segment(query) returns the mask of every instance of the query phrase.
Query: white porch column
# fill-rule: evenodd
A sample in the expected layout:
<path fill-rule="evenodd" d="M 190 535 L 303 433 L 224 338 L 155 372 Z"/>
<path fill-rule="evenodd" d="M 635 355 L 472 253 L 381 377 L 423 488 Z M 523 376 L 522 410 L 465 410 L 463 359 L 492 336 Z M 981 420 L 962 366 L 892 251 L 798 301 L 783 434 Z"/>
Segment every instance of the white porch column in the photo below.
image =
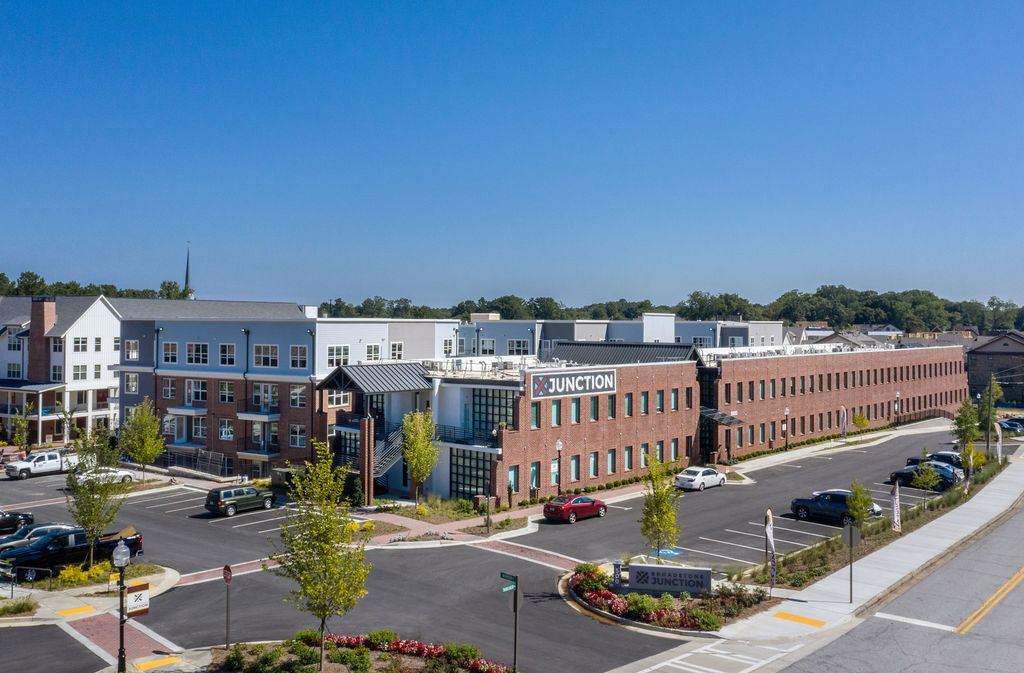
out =
<path fill-rule="evenodd" d="M 86 422 L 88 430 L 87 431 L 91 438 L 91 434 L 94 420 L 93 416 L 94 406 L 95 390 L 88 390 L 86 398 L 87 402 L 87 417 Z"/>
<path fill-rule="evenodd" d="M 43 393 L 38 391 L 37 396 L 36 414 L 37 416 L 37 445 L 42 445 L 42 419 L 43 399 L 42 401 Z"/>

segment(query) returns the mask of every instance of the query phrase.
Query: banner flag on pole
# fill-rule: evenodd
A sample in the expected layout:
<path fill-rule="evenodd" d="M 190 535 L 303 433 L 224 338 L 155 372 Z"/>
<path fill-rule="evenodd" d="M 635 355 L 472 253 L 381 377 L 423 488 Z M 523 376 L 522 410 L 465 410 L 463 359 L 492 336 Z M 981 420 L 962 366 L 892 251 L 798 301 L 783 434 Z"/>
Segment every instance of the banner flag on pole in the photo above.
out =
<path fill-rule="evenodd" d="M 776 553 L 773 532 L 773 518 L 771 510 L 767 509 L 765 519 L 765 530 L 766 540 L 769 551 L 770 575 L 770 586 L 774 588 L 776 580 Z"/>
<path fill-rule="evenodd" d="M 995 426 L 997 439 L 996 444 L 997 460 L 1000 465 L 1002 462 L 1002 447 L 1001 443 L 1002 435 L 1002 428 L 997 423 Z"/>
<path fill-rule="evenodd" d="M 972 475 L 973 471 L 973 459 L 974 451 L 972 445 L 972 449 L 969 455 L 968 468 L 965 480 L 964 481 L 964 495 L 968 494 L 968 490 Z"/>
<path fill-rule="evenodd" d="M 846 438 L 847 430 L 847 412 L 845 406 L 841 406 L 841 432 L 844 439 Z"/>
<path fill-rule="evenodd" d="M 893 508 L 892 530 L 895 532 L 901 532 L 901 517 L 900 502 L 899 483 L 897 480 L 893 486 L 891 493 Z"/>

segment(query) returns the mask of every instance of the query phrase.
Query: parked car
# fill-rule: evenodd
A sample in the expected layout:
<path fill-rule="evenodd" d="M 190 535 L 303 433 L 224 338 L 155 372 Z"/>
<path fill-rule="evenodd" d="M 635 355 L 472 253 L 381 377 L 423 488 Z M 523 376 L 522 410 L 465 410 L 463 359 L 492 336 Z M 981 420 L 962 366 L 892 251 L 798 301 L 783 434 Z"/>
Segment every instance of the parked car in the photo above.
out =
<path fill-rule="evenodd" d="M 94 480 L 98 480 L 102 482 L 117 482 L 128 483 L 133 481 L 135 475 L 130 471 L 121 468 L 105 467 L 99 467 L 95 471 L 81 472 L 75 472 L 71 477 L 78 483 Z"/>
<path fill-rule="evenodd" d="M 39 569 L 47 569 L 52 571 L 62 566 L 81 564 L 88 559 L 90 547 L 87 535 L 82 529 L 77 528 L 53 533 L 37 539 L 28 546 L 0 551 L 0 562 L 10 576 L 16 574 L 20 580 L 29 582 L 37 580 Z M 93 551 L 95 561 L 110 559 L 119 540 L 123 538 L 132 556 L 142 555 L 142 536 L 131 526 L 119 531 L 106 533 L 96 540 Z"/>
<path fill-rule="evenodd" d="M 927 460 L 906 467 L 890 474 L 890 482 L 894 484 L 898 482 L 901 486 L 907 486 L 911 484 L 917 472 L 925 465 L 932 467 L 939 474 L 940 480 L 937 486 L 937 490 L 944 490 L 959 483 L 962 479 L 962 473 L 955 468 L 948 464 L 935 461 Z"/>
<path fill-rule="evenodd" d="M 41 524 L 27 525 L 19 529 L 14 533 L 6 537 L 0 538 L 0 551 L 11 548 L 16 548 L 27 546 L 40 537 L 64 530 L 69 530 L 75 527 L 71 525 L 59 523 L 51 523 L 49 524 Z"/>
<path fill-rule="evenodd" d="M 604 502 L 586 495 L 563 495 L 555 498 L 545 504 L 543 512 L 545 517 L 550 520 L 563 521 L 573 524 L 579 519 L 592 516 L 605 517 L 607 510 L 607 506 Z"/>
<path fill-rule="evenodd" d="M 25 460 L 17 461 L 6 464 L 5 471 L 9 478 L 27 479 L 29 477 L 44 474 L 55 474 L 74 470 L 78 463 L 77 454 L 57 451 L 46 451 L 32 454 L 25 458 Z"/>
<path fill-rule="evenodd" d="M 238 511 L 258 508 L 271 509 L 275 502 L 276 496 L 272 491 L 258 489 L 252 486 L 224 486 L 211 489 L 208 493 L 205 506 L 208 511 L 233 517 Z"/>
<path fill-rule="evenodd" d="M 954 468 L 962 479 L 965 466 L 962 456 L 959 452 L 951 451 L 941 451 L 932 453 L 924 457 L 916 456 L 908 458 L 906 462 L 908 466 L 916 465 L 924 461 L 932 461 L 942 463 Z"/>
<path fill-rule="evenodd" d="M 688 467 L 675 476 L 675 487 L 684 490 L 697 490 L 702 491 L 707 487 L 720 486 L 724 486 L 727 477 L 713 468 Z"/>
<path fill-rule="evenodd" d="M 11 533 L 34 523 L 34 518 L 32 513 L 28 512 L 0 511 L 0 533 Z"/>
<path fill-rule="evenodd" d="M 849 525 L 854 518 L 850 515 L 849 499 L 854 495 L 851 491 L 844 489 L 830 489 L 822 491 L 814 492 L 811 497 L 794 499 L 791 503 L 791 510 L 797 519 L 806 520 L 812 518 L 836 520 L 844 526 Z M 881 517 L 882 509 L 872 501 L 869 517 Z"/>
<path fill-rule="evenodd" d="M 1021 424 L 1014 421 L 1008 420 L 998 422 L 998 425 L 1005 431 L 1017 433 L 1024 432 L 1024 428 Z"/>

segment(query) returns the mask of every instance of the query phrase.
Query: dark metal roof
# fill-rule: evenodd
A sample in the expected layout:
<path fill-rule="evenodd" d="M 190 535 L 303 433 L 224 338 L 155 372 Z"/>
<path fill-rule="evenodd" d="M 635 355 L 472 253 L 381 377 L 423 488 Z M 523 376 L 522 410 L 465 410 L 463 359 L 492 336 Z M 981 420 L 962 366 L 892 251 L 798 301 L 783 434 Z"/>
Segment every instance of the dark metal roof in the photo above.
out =
<path fill-rule="evenodd" d="M 227 320 L 303 320 L 307 319 L 302 308 L 295 303 L 283 302 L 236 301 L 220 300 L 175 300 L 128 298 L 108 298 L 109 302 L 124 320 L 202 320 L 206 319 Z"/>
<path fill-rule="evenodd" d="M 0 379 L 0 390 L 7 390 L 11 391 L 39 393 L 62 388 L 66 385 L 62 382 L 36 383 L 30 381 L 17 379 Z"/>
<path fill-rule="evenodd" d="M 725 413 L 717 409 L 701 406 L 700 409 L 700 415 L 711 420 L 716 423 L 730 427 L 735 427 L 747 424 L 738 418 Z"/>
<path fill-rule="evenodd" d="M 426 375 L 426 369 L 419 363 L 412 362 L 408 363 L 364 364 L 339 366 L 317 387 L 321 389 L 332 389 L 369 394 L 429 390 L 432 386 Z"/>
<path fill-rule="evenodd" d="M 557 341 L 546 358 L 547 361 L 557 360 L 584 365 L 612 365 L 696 360 L 695 348 L 689 344 L 636 343 L 632 342 L 603 342 Z"/>

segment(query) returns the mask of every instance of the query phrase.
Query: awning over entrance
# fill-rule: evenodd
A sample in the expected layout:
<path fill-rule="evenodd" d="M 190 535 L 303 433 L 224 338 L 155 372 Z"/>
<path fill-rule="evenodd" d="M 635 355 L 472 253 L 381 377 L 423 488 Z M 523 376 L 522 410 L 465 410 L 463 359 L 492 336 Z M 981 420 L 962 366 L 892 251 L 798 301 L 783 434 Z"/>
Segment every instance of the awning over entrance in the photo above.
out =
<path fill-rule="evenodd" d="M 747 423 L 736 417 L 713 408 L 701 406 L 700 411 L 701 416 L 721 425 L 729 427 L 738 427 Z"/>
<path fill-rule="evenodd" d="M 64 388 L 65 384 L 60 382 L 42 383 L 31 383 L 27 381 L 14 379 L 0 379 L 0 390 L 7 391 L 29 393 L 43 393 Z"/>
<path fill-rule="evenodd" d="M 399 392 L 423 391 L 431 390 L 431 381 L 427 378 L 425 368 L 419 363 L 404 363 L 344 365 L 337 368 L 317 387 L 322 389 L 364 393 L 368 395 Z"/>

